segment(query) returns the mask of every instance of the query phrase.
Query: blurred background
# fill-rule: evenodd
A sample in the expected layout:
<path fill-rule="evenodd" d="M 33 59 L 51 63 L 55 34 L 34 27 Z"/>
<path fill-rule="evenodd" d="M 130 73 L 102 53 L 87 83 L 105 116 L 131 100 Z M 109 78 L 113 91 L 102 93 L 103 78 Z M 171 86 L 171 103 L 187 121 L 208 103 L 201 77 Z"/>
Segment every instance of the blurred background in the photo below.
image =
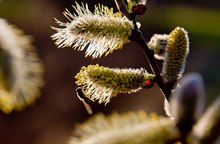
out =
<path fill-rule="evenodd" d="M 0 17 L 5 19 L 10 23 L 23 30 L 27 35 L 31 35 L 35 38 L 33 45 L 37 46 L 37 51 L 45 66 L 45 85 L 42 91 L 41 98 L 37 100 L 35 104 L 26 108 L 25 110 L 8 114 L 0 113 L 0 144 L 64 144 L 68 142 L 75 124 L 83 122 L 90 117 L 86 111 L 82 104 L 76 96 L 75 91 L 76 86 L 74 77 L 81 67 L 97 63 L 104 66 L 125 68 L 126 67 L 137 68 L 144 67 L 149 69 L 146 59 L 141 49 L 134 43 L 126 44 L 122 50 L 119 50 L 108 56 L 100 59 L 94 60 L 90 58 L 85 58 L 83 52 L 75 51 L 71 48 L 58 49 L 54 44 L 50 37 L 55 32 L 50 27 L 57 26 L 54 21 L 54 17 L 62 21 L 67 21 L 62 13 L 67 7 L 69 11 L 73 11 L 71 5 L 76 2 L 68 0 L 0 0 Z M 220 92 L 219 88 L 220 80 L 220 1 L 214 0 L 208 2 L 207 0 L 166 0 L 166 2 L 162 0 L 149 0 L 146 14 L 138 17 L 138 21 L 142 24 L 141 28 L 147 41 L 155 33 L 161 34 L 168 33 L 177 26 L 183 27 L 189 32 L 190 46 L 190 52 L 186 66 L 185 73 L 198 72 L 203 76 L 205 84 L 206 98 L 206 106 L 209 105 Z M 95 113 L 101 112 L 109 114 L 114 111 L 123 112 L 134 110 L 144 110 L 148 112 L 156 112 L 164 116 L 163 105 L 163 97 L 157 86 L 156 87 L 133 94 L 122 94 L 115 98 L 106 106 L 95 103 L 90 103 Z M 89 2 L 92 11 L 94 3 L 102 3 L 115 8 L 114 1 L 89 0 L 83 0 L 83 2 Z"/>

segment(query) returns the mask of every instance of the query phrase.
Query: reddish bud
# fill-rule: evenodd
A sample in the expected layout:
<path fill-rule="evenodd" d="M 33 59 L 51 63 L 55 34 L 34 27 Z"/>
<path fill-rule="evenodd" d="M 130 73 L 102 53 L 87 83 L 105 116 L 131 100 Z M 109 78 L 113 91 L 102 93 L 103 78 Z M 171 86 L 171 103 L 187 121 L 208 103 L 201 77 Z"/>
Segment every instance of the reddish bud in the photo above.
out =
<path fill-rule="evenodd" d="M 144 83 L 143 87 L 146 88 L 150 88 L 154 86 L 154 81 L 150 79 L 151 80 L 146 80 Z"/>
<path fill-rule="evenodd" d="M 141 15 L 144 14 L 147 8 L 146 5 L 140 4 L 136 6 L 133 6 L 132 9 L 133 13 L 137 15 Z"/>

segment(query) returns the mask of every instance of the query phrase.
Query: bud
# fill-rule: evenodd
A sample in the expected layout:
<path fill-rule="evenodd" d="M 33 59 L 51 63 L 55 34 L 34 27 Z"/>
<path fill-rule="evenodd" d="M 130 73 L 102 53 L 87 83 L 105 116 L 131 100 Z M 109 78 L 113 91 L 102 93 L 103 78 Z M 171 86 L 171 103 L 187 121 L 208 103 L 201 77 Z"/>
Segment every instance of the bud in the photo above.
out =
<path fill-rule="evenodd" d="M 9 113 L 13 110 L 20 110 L 28 105 L 32 104 L 35 100 L 40 94 L 40 89 L 43 85 L 43 66 L 37 54 L 35 48 L 31 44 L 31 40 L 29 36 L 23 35 L 23 32 L 10 25 L 4 20 L 0 18 L 0 108 L 4 113 Z"/>
<path fill-rule="evenodd" d="M 58 20 L 55 22 L 62 28 L 51 27 L 58 32 L 50 37 L 57 42 L 54 43 L 60 47 L 68 47 L 72 46 L 75 49 L 81 50 L 86 50 L 86 56 L 92 56 L 92 58 L 97 58 L 103 55 L 107 55 L 113 52 L 114 50 L 121 49 L 125 43 L 129 42 L 128 37 L 131 35 L 133 26 L 132 22 L 120 12 L 113 13 L 113 8 L 110 9 L 106 6 L 101 5 L 95 6 L 95 9 L 93 13 L 88 9 L 88 5 L 83 5 L 85 4 L 80 5 L 76 2 L 76 6 L 73 6 L 76 12 L 75 14 L 71 14 L 67 9 L 64 14 L 69 21 L 65 23 Z"/>
<path fill-rule="evenodd" d="M 201 76 L 196 73 L 192 73 L 185 76 L 180 80 L 179 84 L 175 90 L 170 102 L 170 108 L 172 117 L 174 118 L 177 126 L 180 130 L 182 134 L 186 135 L 187 134 L 191 131 L 192 127 L 197 121 L 201 115 L 203 111 L 204 105 L 204 89 L 203 80 Z"/>
<path fill-rule="evenodd" d="M 146 0 L 127 0 L 128 5 L 128 9 L 130 13 L 133 13 L 137 15 L 141 15 L 144 14 L 147 8 L 146 5 Z"/>
<path fill-rule="evenodd" d="M 154 85 L 154 80 L 153 79 L 149 79 L 145 81 L 143 87 L 148 89 L 153 87 Z"/>
<path fill-rule="evenodd" d="M 97 65 L 90 65 L 87 67 L 82 67 L 80 71 L 75 77 L 77 79 L 76 84 L 83 89 L 85 96 L 92 100 L 98 100 L 100 104 L 101 103 L 106 103 L 110 102 L 110 99 L 120 93 L 127 93 L 136 92 L 142 88 L 147 80 L 151 80 L 155 77 L 154 76 L 146 72 L 146 70 L 142 69 L 126 69 L 110 68 Z"/>

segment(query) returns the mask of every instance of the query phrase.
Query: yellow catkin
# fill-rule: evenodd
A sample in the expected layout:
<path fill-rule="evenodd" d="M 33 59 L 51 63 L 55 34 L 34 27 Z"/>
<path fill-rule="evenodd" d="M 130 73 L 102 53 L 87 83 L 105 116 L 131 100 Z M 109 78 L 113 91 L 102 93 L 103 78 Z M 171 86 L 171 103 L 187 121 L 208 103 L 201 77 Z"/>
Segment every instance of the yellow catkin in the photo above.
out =
<path fill-rule="evenodd" d="M 162 72 L 162 76 L 165 82 L 171 81 L 175 81 L 177 78 L 181 76 L 184 70 L 186 59 L 187 56 L 189 51 L 189 46 L 188 35 L 184 28 L 178 27 L 177 26 L 169 35 L 168 41 L 167 43 L 164 61 Z"/>
<path fill-rule="evenodd" d="M 142 68 L 138 69 L 126 69 L 110 68 L 97 65 L 90 65 L 87 67 L 82 67 L 80 71 L 75 77 L 77 79 L 76 84 L 83 89 L 84 93 L 89 99 L 94 100 L 98 100 L 100 104 L 101 103 L 108 103 L 112 97 L 113 97 L 120 93 L 128 93 L 135 92 L 141 89 L 143 85 L 143 83 L 147 80 L 151 80 L 155 77 L 151 74 L 147 73 L 147 71 Z"/>

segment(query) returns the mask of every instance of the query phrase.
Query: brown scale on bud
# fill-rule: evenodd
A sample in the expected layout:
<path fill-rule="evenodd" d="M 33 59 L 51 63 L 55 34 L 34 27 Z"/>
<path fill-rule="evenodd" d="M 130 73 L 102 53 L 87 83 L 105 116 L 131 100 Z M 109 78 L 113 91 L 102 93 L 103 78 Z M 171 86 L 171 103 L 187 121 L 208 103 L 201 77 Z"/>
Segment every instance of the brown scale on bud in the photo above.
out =
<path fill-rule="evenodd" d="M 128 9 L 129 13 L 132 13 L 136 15 L 143 15 L 145 12 L 147 8 L 146 4 L 146 0 L 127 0 L 128 5 Z"/>

